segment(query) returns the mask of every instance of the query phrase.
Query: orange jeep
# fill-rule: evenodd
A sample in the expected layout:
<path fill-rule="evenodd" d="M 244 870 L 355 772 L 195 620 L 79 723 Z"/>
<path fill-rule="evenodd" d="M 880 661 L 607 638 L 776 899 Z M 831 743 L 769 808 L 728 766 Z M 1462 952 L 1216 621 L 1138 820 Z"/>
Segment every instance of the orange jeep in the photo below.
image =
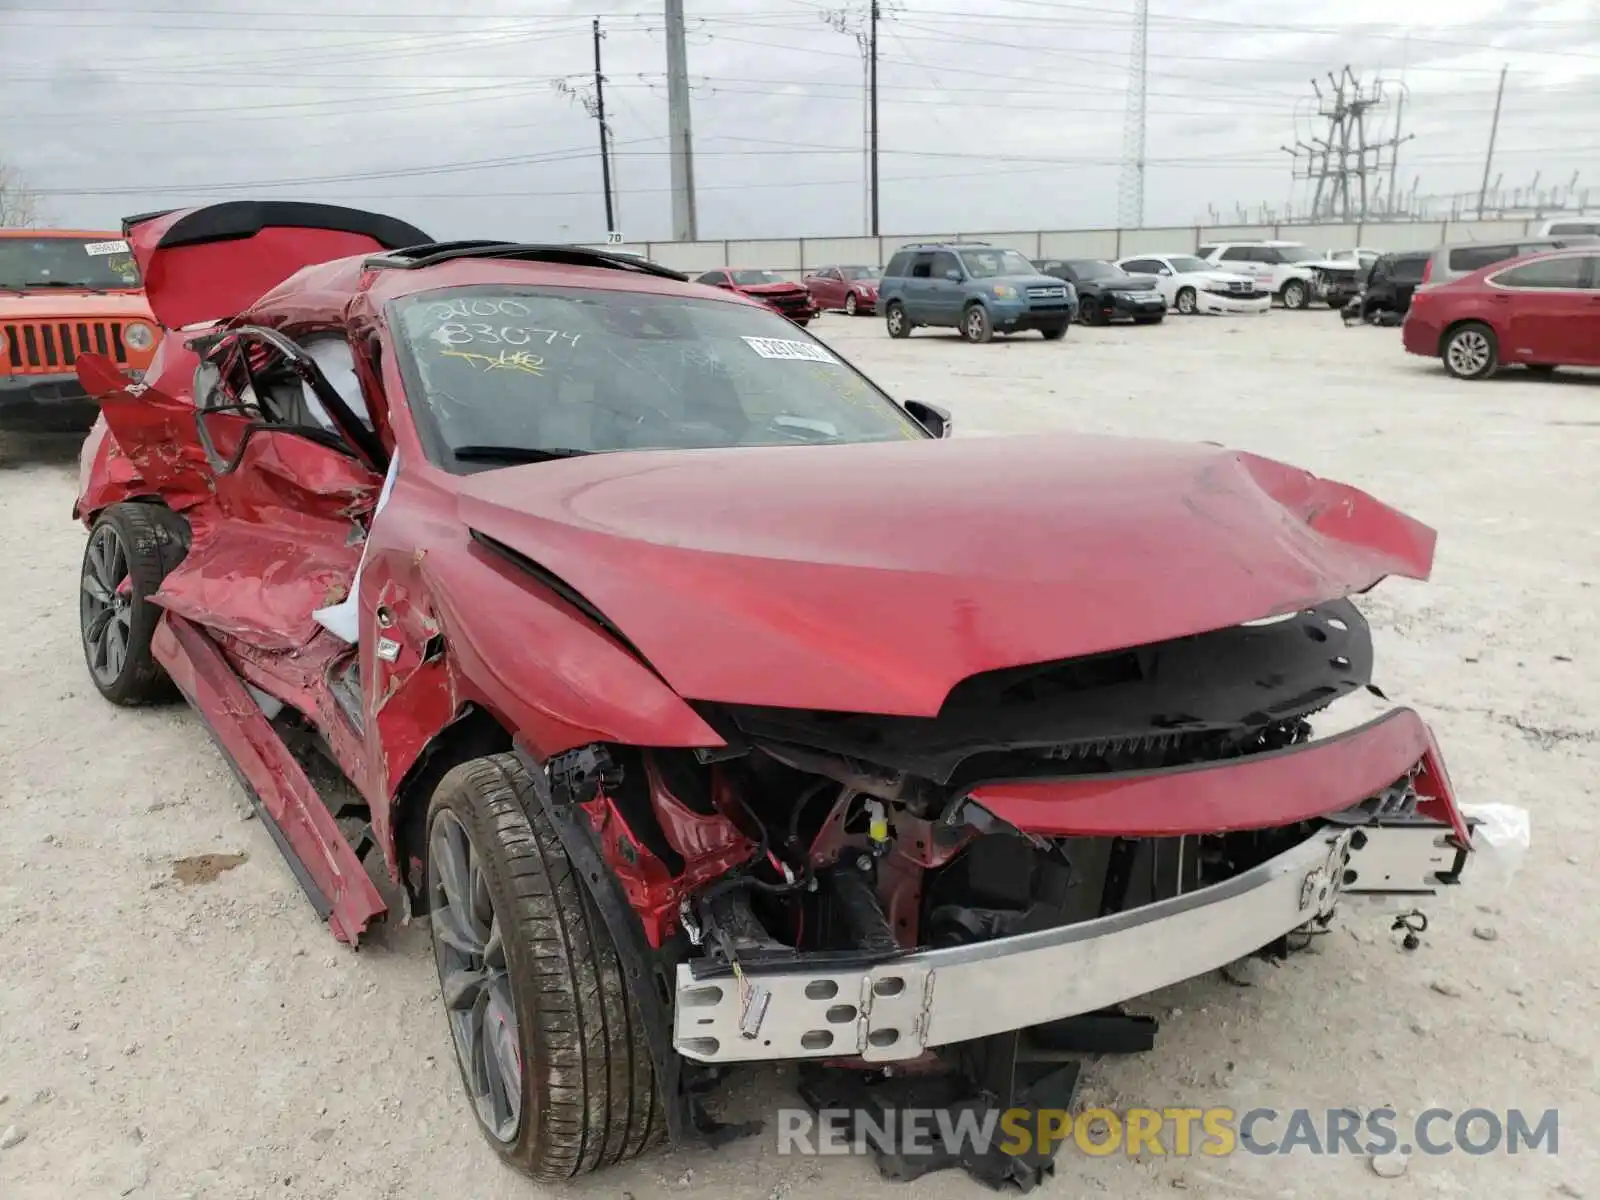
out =
<path fill-rule="evenodd" d="M 143 375 L 161 334 L 143 295 L 140 275 L 127 243 L 119 233 L 87 231 L 0 229 L 0 428 L 47 432 L 88 432 L 99 410 L 80 385 L 74 370 L 79 354 L 104 354 L 135 378 Z"/>

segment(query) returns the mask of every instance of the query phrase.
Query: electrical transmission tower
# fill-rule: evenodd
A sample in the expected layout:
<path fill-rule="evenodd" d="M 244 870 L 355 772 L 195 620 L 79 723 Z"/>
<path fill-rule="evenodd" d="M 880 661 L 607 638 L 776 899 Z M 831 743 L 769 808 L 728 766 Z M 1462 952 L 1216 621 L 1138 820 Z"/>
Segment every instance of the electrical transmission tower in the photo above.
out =
<path fill-rule="evenodd" d="M 1141 228 L 1144 223 L 1144 198 L 1147 110 L 1147 79 L 1149 0 L 1138 0 L 1130 58 L 1130 72 L 1126 103 L 1122 170 L 1119 182 L 1118 221 L 1122 228 Z"/>
<path fill-rule="evenodd" d="M 1413 135 L 1401 135 L 1397 120 L 1394 134 L 1385 139 L 1369 141 L 1369 125 L 1387 105 L 1385 83 L 1380 79 L 1368 87 L 1346 66 L 1338 76 L 1328 73 L 1328 94 L 1314 78 L 1311 83 L 1317 101 L 1316 118 L 1326 123 L 1325 135 L 1296 140 L 1295 147 L 1281 147 L 1294 159 L 1294 177 L 1311 184 L 1310 220 L 1361 221 L 1377 215 L 1372 208 L 1380 180 L 1393 176 L 1398 148 Z"/>

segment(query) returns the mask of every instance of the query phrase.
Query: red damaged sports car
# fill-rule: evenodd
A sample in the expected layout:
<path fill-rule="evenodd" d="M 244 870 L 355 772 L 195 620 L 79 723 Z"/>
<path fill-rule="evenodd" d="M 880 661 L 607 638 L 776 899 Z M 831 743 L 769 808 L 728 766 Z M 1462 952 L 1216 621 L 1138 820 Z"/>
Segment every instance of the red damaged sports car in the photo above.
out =
<path fill-rule="evenodd" d="M 537 1178 L 565 1178 L 632 1157 L 661 1141 L 726 1136 L 698 1099 L 733 1065 L 803 1059 L 802 1096 L 817 1106 L 922 1102 L 1066 1106 L 1077 1073 L 1072 1055 L 1147 1048 L 1155 1026 L 1120 1003 L 1258 952 L 1280 955 L 1328 926 L 1340 897 L 1429 894 L 1459 879 L 1473 840 L 1429 730 L 1407 707 L 1343 723 L 1334 714 L 1371 694 L 1372 640 L 1352 597 L 1389 575 L 1428 576 L 1434 533 L 1359 491 L 1259 457 L 1207 446 L 1072 436 L 950 439 L 947 413 L 894 400 L 832 351 L 757 303 L 638 260 L 564 246 L 432 241 L 412 226 L 373 214 L 312 204 L 239 202 L 130 219 L 125 228 L 167 338 L 142 383 L 90 355 L 77 368 L 103 413 L 85 448 L 75 516 L 89 528 L 79 599 L 88 669 L 106 699 L 131 706 L 181 692 L 210 729 L 321 918 L 352 946 L 379 917 L 426 915 L 463 1082 L 484 1135 L 506 1161 Z M 990 1181 L 1035 1182 L 1048 1162 L 972 1151 L 959 1164 Z"/>
<path fill-rule="evenodd" d="M 696 282 L 748 296 L 780 313 L 803 328 L 821 312 L 808 288 L 803 284 L 785 280 L 776 271 L 724 268 L 706 272 L 697 277 Z"/>

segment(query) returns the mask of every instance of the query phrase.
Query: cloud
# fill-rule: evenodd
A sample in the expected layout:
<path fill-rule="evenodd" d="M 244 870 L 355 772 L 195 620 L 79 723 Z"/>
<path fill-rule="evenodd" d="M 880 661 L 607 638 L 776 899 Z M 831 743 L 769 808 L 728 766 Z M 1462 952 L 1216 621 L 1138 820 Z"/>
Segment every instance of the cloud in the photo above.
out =
<path fill-rule="evenodd" d="M 613 130 L 621 227 L 632 238 L 670 234 L 664 41 L 659 0 L 567 0 L 532 15 L 509 0 L 465 6 L 434 0 L 0 0 L 0 91 L 6 114 L 0 157 L 21 169 L 62 223 L 111 226 L 126 212 L 241 195 L 335 200 L 395 213 L 440 236 L 597 239 L 603 232 L 597 126 L 584 105 L 592 92 L 592 16 L 602 16 L 606 111 Z M 1149 224 L 1190 223 L 1207 208 L 1282 202 L 1297 194 L 1285 145 L 1320 132 L 1311 81 L 1350 64 L 1369 80 L 1383 73 L 1392 103 L 1371 118 L 1370 137 L 1392 133 L 1402 68 L 1406 92 L 1400 181 L 1432 194 L 1477 188 L 1500 66 L 1510 66 L 1496 160 L 1508 186 L 1562 180 L 1600 161 L 1600 12 L 1592 0 L 1547 0 L 1510 15 L 1486 0 L 1412 0 L 1406 27 L 1394 24 L 1392 0 L 1314 0 L 1291 11 L 1257 0 L 1213 0 L 1152 18 L 1149 48 L 1146 209 Z M 980 21 L 950 0 L 886 0 L 880 31 L 880 164 L 885 232 L 973 231 L 1114 224 L 1132 24 L 1131 5 L 992 0 Z M 693 0 L 688 34 L 701 236 L 849 235 L 863 230 L 861 0 Z M 848 12 L 841 30 L 824 20 L 831 8 Z"/>

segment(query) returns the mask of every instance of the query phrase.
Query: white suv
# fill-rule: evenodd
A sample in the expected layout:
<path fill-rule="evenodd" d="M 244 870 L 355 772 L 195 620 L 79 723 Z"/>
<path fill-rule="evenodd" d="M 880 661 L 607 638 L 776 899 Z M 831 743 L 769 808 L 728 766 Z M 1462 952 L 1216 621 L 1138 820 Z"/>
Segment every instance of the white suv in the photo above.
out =
<path fill-rule="evenodd" d="M 1331 307 L 1340 307 L 1359 291 L 1357 263 L 1334 261 L 1300 243 L 1283 241 L 1213 242 L 1200 246 L 1197 251 L 1199 257 L 1224 269 L 1250 275 L 1260 288 L 1278 297 L 1286 309 L 1305 309 L 1314 299 L 1326 301 Z"/>

